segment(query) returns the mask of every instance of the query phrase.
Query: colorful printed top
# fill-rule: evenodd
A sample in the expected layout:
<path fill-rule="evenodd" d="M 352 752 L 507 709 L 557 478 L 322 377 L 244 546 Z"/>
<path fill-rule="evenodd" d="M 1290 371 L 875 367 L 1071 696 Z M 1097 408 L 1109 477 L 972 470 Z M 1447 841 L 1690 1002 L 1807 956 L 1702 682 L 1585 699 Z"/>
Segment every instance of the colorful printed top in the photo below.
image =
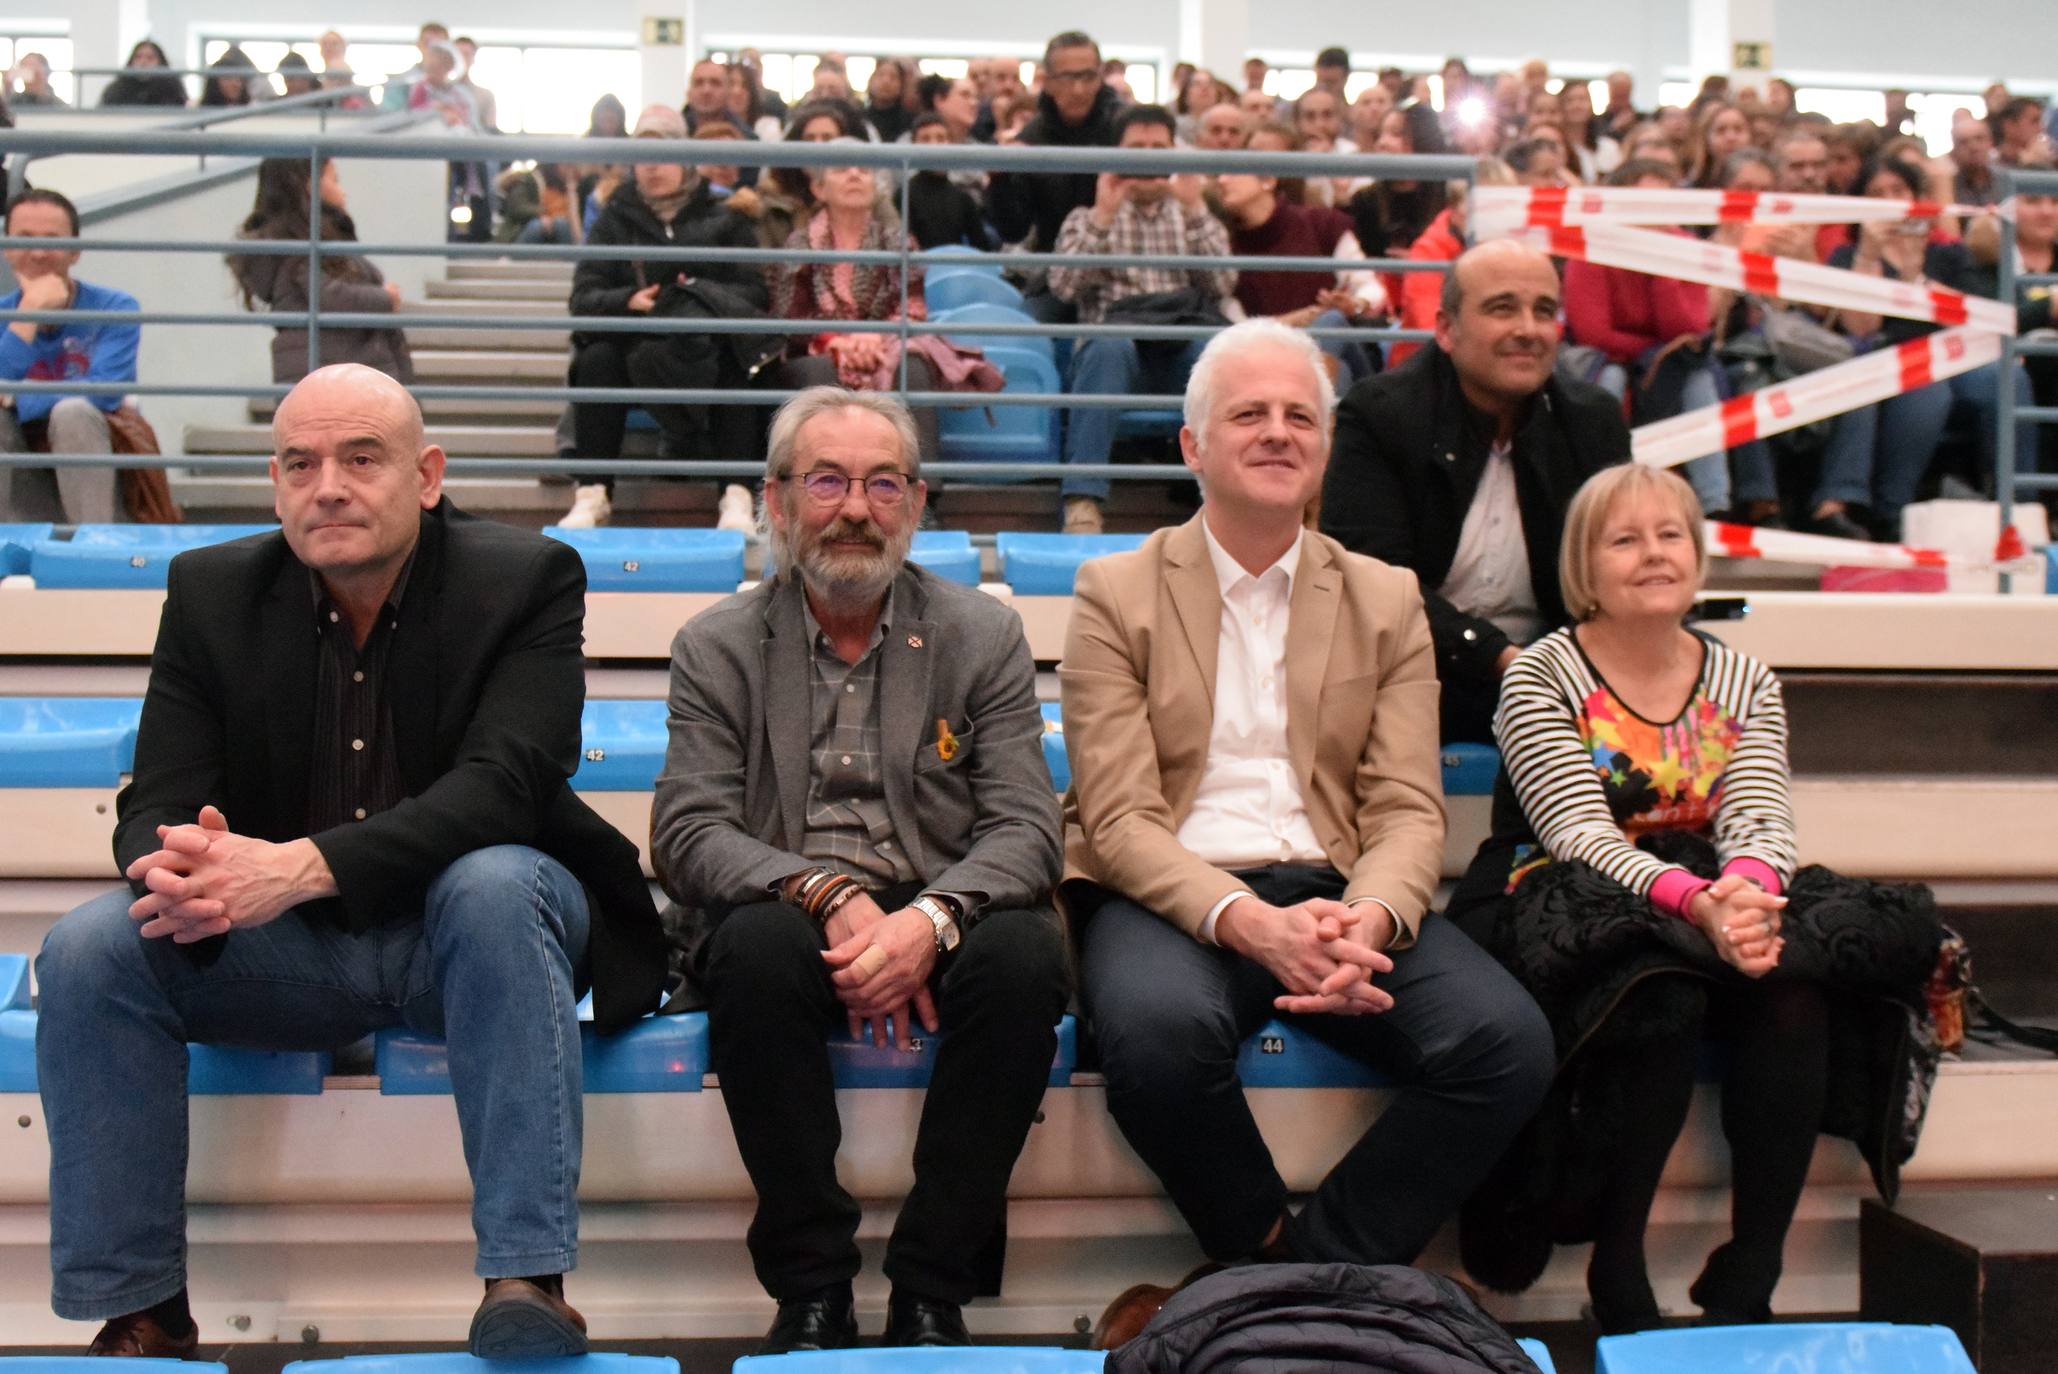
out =
<path fill-rule="evenodd" d="M 1782 690 L 1766 666 L 1698 633 L 1705 652 L 1697 685 L 1679 715 L 1666 723 L 1646 720 L 1618 699 L 1567 627 L 1548 635 L 1519 655 L 1504 677 L 1495 723 L 1507 780 L 1513 787 L 1496 797 L 1495 835 L 1515 841 L 1509 889 L 1528 871 L 1551 859 L 1583 861 L 1676 915 L 1707 882 L 1636 847 L 1638 836 L 1665 830 L 1711 834 L 1725 872 L 1739 872 L 1776 893 L 1789 881 L 1797 863 Z"/>

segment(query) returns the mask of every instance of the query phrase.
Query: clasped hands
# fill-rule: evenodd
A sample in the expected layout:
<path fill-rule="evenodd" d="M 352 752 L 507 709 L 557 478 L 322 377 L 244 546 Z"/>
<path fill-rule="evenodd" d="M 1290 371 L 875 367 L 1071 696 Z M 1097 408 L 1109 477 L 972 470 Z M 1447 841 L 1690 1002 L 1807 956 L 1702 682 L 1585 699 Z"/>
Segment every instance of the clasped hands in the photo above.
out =
<path fill-rule="evenodd" d="M 325 860 L 309 839 L 275 843 L 232 833 L 221 810 L 209 804 L 200 810 L 196 823 L 156 827 L 163 848 L 135 859 L 124 871 L 130 880 L 142 883 L 148 891 L 129 907 L 145 938 L 171 937 L 175 943 L 190 943 L 238 929 L 263 925 L 304 900 L 325 894 L 332 883 Z"/>
<path fill-rule="evenodd" d="M 1371 982 L 1373 975 L 1392 971 L 1392 960 L 1376 947 L 1391 940 L 1393 917 L 1382 907 L 1369 904 L 1358 908 L 1318 897 L 1282 909 L 1247 893 L 1220 912 L 1215 929 L 1217 943 L 1263 965 L 1287 990 L 1273 1000 L 1276 1010 L 1289 1013 L 1353 1015 L 1384 1012 L 1395 1004 L 1391 995 Z"/>
<path fill-rule="evenodd" d="M 846 1009 L 851 1037 L 862 1041 L 868 1024 L 872 1041 L 883 1048 L 890 1041 L 906 1052 L 914 1049 L 911 1012 L 931 1034 L 941 1025 L 927 981 L 937 959 L 935 926 L 924 913 L 906 907 L 887 914 L 867 893 L 859 892 L 839 905 L 824 926 L 829 947 L 821 955 L 832 970 L 831 983 Z"/>
<path fill-rule="evenodd" d="M 1776 966 L 1784 946 L 1780 913 L 1788 899 L 1767 893 L 1743 877 L 1730 873 L 1695 894 L 1688 903 L 1688 917 L 1702 930 L 1723 960 L 1751 978 L 1763 977 Z"/>

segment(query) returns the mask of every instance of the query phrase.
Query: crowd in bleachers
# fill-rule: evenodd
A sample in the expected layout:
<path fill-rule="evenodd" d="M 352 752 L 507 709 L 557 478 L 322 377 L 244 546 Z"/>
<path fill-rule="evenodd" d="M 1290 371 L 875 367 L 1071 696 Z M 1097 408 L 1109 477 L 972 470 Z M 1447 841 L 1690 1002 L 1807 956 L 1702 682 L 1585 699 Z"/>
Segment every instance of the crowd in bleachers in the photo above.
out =
<path fill-rule="evenodd" d="M 1541 60 L 1483 78 L 1454 58 L 1432 77 L 1387 67 L 1348 100 L 1353 60 L 1339 47 L 1319 54 L 1311 87 L 1289 100 L 1267 93 L 1267 64 L 1248 60 L 1238 83 L 1183 63 L 1173 69 L 1164 120 L 1134 121 L 1125 67 L 1081 32 L 1055 36 L 1040 62 L 975 58 L 962 76 L 921 73 L 911 58 L 878 58 L 861 93 L 842 54 L 826 53 L 792 105 L 767 86 L 751 49 L 694 64 L 676 120 L 628 115 L 611 95 L 595 102 L 588 133 L 749 140 L 908 142 L 992 147 L 986 170 L 850 177 L 832 195 L 829 169 L 685 167 L 655 214 L 628 165 L 452 163 L 453 235 L 510 242 L 1095 252 L 1146 245 L 1202 254 L 1336 256 L 1334 280 L 1305 272 L 1008 270 L 1017 293 L 989 302 L 1051 324 L 1132 317 L 1119 298 L 1146 299 L 1154 323 L 1204 324 L 1263 314 L 1322 329 L 1338 382 L 1346 387 L 1404 359 L 1412 346 L 1347 337 L 1352 327 L 1434 326 L 1435 277 L 1351 268 L 1362 257 L 1449 261 L 1462 244 L 1464 182 L 1347 176 L 1111 179 L 1009 170 L 1014 146 L 1187 146 L 1221 150 L 1470 154 L 1484 183 L 1767 188 L 1936 200 L 1947 213 L 1893 227 L 1705 231 L 1744 248 L 1987 294 L 1998 289 L 1999 225 L 1970 211 L 1996 200 L 1995 167 L 2049 168 L 2053 149 L 2040 104 L 1996 86 L 1954 118 L 1952 146 L 1935 157 L 1913 134 L 1906 92 L 1886 92 L 1884 121 L 1840 124 L 1796 107 L 1793 85 L 1773 77 L 1760 89 L 1710 77 L 1691 104 L 1640 110 L 1627 73 L 1610 74 L 1598 109 L 1592 81 L 1555 79 Z M 681 314 L 680 335 L 582 334 L 570 374 L 574 385 L 783 386 L 824 379 L 916 389 L 1000 387 L 1005 376 L 938 338 L 898 339 L 822 328 L 772 353 L 687 338 L 691 315 L 771 314 L 820 323 L 928 318 L 923 274 L 765 266 L 761 280 L 675 263 L 586 264 L 571 299 L 576 314 Z M 2002 376 L 1998 363 L 1824 424 L 1704 456 L 1685 468 L 1706 508 L 1748 521 L 1853 537 L 1898 538 L 1900 509 L 1943 479 L 1990 482 L 1999 401 L 2058 403 L 2058 367 L 2036 358 Z M 1936 327 L 1805 307 L 1573 263 L 1564 270 L 1565 369 L 1616 393 L 1632 423 L 1653 422 Z M 454 130 L 497 133 L 494 94 L 470 80 L 474 43 L 434 23 L 421 26 L 418 65 L 384 80 L 383 107 L 432 111 Z M 1063 342 L 1053 358 L 1067 390 L 1176 390 L 1194 351 Z M 627 409 L 602 403 L 568 410 L 558 448 L 581 478 L 570 524 L 606 521 Z M 352 82 L 346 40 L 323 35 L 320 73 L 293 54 L 275 89 L 233 46 L 210 65 L 199 103 L 221 105 Z M 652 406 L 667 458 L 735 457 L 756 451 L 764 408 Z M 1161 433 L 1146 418 L 1078 408 L 1066 414 L 1055 458 L 1104 463 L 1118 442 Z M 186 89 L 147 39 L 102 103 L 183 103 Z M 304 267 L 249 258 L 236 271 L 252 307 L 302 308 Z M 361 259 L 332 260 L 325 308 L 385 309 L 377 271 Z M 2054 214 L 2050 196 L 2018 198 L 2019 268 L 2049 262 Z M 1082 476 L 1063 483 L 1063 529 L 1101 530 L 1106 481 Z M 329 335 L 350 353 L 405 376 L 406 344 L 398 330 Z M 263 185 L 243 234 L 295 238 L 305 216 Z M 324 237 L 352 238 L 339 189 L 326 179 Z M 2048 326 L 2049 291 L 2022 293 L 2023 328 Z M 2017 470 L 2039 469 L 2039 429 L 2021 427 Z M 288 381 L 305 336 L 284 330 L 274 354 Z M 24 58 L 20 78 L 31 101 L 47 88 L 47 70 Z M 751 517 L 735 488 L 722 504 L 723 524 L 744 528 Z M 924 407 L 925 453 L 939 454 L 933 408 Z M 633 289 L 594 292 L 628 269 Z M 1161 293 L 1190 288 L 1169 316 Z"/>

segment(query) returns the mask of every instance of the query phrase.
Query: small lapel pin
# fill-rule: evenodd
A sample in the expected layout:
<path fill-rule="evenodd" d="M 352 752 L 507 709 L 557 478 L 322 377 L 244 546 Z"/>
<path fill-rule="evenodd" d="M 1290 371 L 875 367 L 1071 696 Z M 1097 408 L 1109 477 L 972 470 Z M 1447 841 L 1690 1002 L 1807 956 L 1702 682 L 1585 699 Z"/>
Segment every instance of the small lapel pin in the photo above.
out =
<path fill-rule="evenodd" d="M 918 650 L 924 647 L 924 641 L 920 636 L 911 634 L 907 639 L 907 643 L 909 648 Z"/>

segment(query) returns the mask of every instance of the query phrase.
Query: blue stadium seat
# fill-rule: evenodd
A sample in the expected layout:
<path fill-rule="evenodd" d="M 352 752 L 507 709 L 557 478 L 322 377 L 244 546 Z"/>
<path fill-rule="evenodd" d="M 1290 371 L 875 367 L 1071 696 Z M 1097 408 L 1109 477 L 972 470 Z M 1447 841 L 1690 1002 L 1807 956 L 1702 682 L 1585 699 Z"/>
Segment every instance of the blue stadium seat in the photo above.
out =
<path fill-rule="evenodd" d="M 1000 305 L 1020 311 L 1024 299 L 1020 291 L 997 275 L 973 271 L 957 271 L 928 276 L 924 281 L 923 294 L 931 312 L 941 312 L 972 304 Z"/>
<path fill-rule="evenodd" d="M 934 254 L 949 255 L 953 260 L 946 263 L 925 263 L 925 280 L 932 279 L 935 275 L 962 272 L 978 272 L 997 277 L 1002 273 L 1004 260 L 1000 255 L 980 250 L 965 244 L 946 244 L 927 250 Z"/>
<path fill-rule="evenodd" d="M 1035 323 L 1032 317 L 1018 308 L 990 303 L 974 303 L 931 314 L 932 322 L 954 326 L 946 337 L 956 343 L 983 348 L 991 356 L 992 350 L 1004 347 L 1033 353 L 1055 363 L 1055 341 L 1049 336 L 1007 333 L 984 333 L 971 326 L 996 324 L 1027 325 Z M 1054 385 L 1051 389 L 1054 393 L 1062 388 Z"/>
<path fill-rule="evenodd" d="M 70 541 L 42 540 L 33 547 L 29 571 L 40 588 L 164 588 L 170 560 L 179 552 L 276 530 L 276 525 L 242 524 L 182 525 L 80 525 Z"/>
<path fill-rule="evenodd" d="M 776 1356 L 741 1357 L 731 1366 L 736 1374 L 1098 1374 L 1105 1366 L 1106 1352 L 1036 1347 L 972 1347 L 950 1348 L 876 1348 L 823 1352 L 799 1352 Z"/>
<path fill-rule="evenodd" d="M 1056 408 L 1038 405 L 980 405 L 974 398 L 971 404 L 939 411 L 939 455 L 950 461 L 1025 462 L 1055 462 L 1060 455 L 1058 413 Z M 1056 369 L 1049 359 L 1031 350 L 998 345 L 986 349 L 987 358 L 1003 371 L 1005 392 L 1055 395 L 1059 389 Z"/>
<path fill-rule="evenodd" d="M 32 1005 L 30 987 L 30 958 L 24 954 L 0 954 L 0 1010 L 26 1010 Z"/>
<path fill-rule="evenodd" d="M 1596 1374 L 1783 1374 L 1805 1370 L 1807 1374 L 1973 1374 L 1974 1367 L 1956 1336 L 1946 1327 L 1852 1322 L 1677 1329 L 1603 1338 L 1596 1343 Z"/>
<path fill-rule="evenodd" d="M 1238 1075 L 1246 1088 L 1359 1088 L 1387 1086 L 1390 1081 L 1376 1070 L 1328 1045 L 1303 1027 L 1270 1019 L 1242 1045 L 1238 1057 Z"/>
<path fill-rule="evenodd" d="M 1078 565 L 1091 558 L 1140 548 L 1146 536 L 1139 534 L 1076 535 L 1014 532 L 1002 532 L 996 536 L 1002 579 L 1019 595 L 1072 595 Z"/>
<path fill-rule="evenodd" d="M 36 543 L 53 538 L 54 526 L 49 523 L 0 523 L 0 576 L 29 573 L 32 550 Z"/>
<path fill-rule="evenodd" d="M 215 1096 L 248 1095 L 317 1095 L 333 1061 L 327 1053 L 253 1050 L 218 1046 L 189 1046 L 189 1094 Z M 37 1012 L 27 1009 L 25 955 L 0 956 L 24 961 L 19 1005 L 11 1001 L 0 1013 L 0 1093 L 35 1093 L 38 1089 L 35 1049 Z M 0 963 L 0 988 L 8 982 L 7 965 Z"/>
<path fill-rule="evenodd" d="M 127 698 L 0 698 L 0 787 L 74 788 L 115 786 L 132 767 L 141 700 Z"/>
<path fill-rule="evenodd" d="M 678 1362 L 671 1357 L 597 1353 L 582 1356 L 512 1361 L 480 1359 L 463 1352 L 352 1356 L 332 1359 L 296 1361 L 286 1364 L 280 1374 L 510 1374 L 510 1370 L 525 1374 L 679 1374 Z M 205 1369 L 204 1365 L 178 1365 L 176 1374 Z M 97 1370 L 58 1371 L 58 1374 L 98 1374 Z M 157 1374 L 167 1374 L 159 1360 Z"/>
<path fill-rule="evenodd" d="M 915 532 L 910 554 L 912 560 L 940 578 L 973 587 L 980 585 L 982 573 L 981 555 L 971 542 L 970 535 L 962 530 L 922 529 Z"/>
<path fill-rule="evenodd" d="M 981 560 L 978 550 L 971 545 L 970 534 L 960 530 L 922 529 L 916 531 L 910 549 L 910 559 L 939 577 L 976 588 L 981 580 Z M 767 548 L 763 564 L 763 576 L 768 579 L 776 573 L 776 564 Z"/>
<path fill-rule="evenodd" d="M 1547 1347 L 1540 1341 L 1529 1338 L 1518 1339 L 1517 1344 L 1526 1355 L 1535 1363 L 1542 1374 L 1556 1374 L 1555 1366 Z"/>
<path fill-rule="evenodd" d="M 616 1035 L 600 1036 L 588 1025 L 581 1025 L 585 1093 L 589 1094 L 698 1092 L 709 1069 L 707 1016 L 696 1012 L 677 1015 L 649 1016 Z M 382 1095 L 434 1095 L 450 1093 L 447 1047 L 443 1040 L 403 1029 L 388 1029 L 376 1035 L 376 1066 Z"/>
<path fill-rule="evenodd" d="M 650 791 L 661 769 L 667 743 L 666 702 L 661 700 L 589 700 L 581 714 L 581 750 L 579 766 L 571 781 L 581 791 Z"/>
<path fill-rule="evenodd" d="M 585 564 L 590 591 L 733 592 L 744 579 L 746 538 L 740 530 L 613 527 L 569 529 L 549 525 L 542 533 L 575 547 Z"/>
<path fill-rule="evenodd" d="M 56 1356 L 0 1356 L 0 1374 L 227 1374 L 227 1366 L 218 1362 L 184 1361 L 150 1357 Z"/>
<path fill-rule="evenodd" d="M 1497 751 L 1493 746 L 1471 743 L 1454 743 L 1441 746 L 1440 756 L 1442 769 L 1443 789 L 1446 796 L 1491 796 L 1501 763 Z"/>
<path fill-rule="evenodd" d="M 2045 554 L 2047 562 L 2045 589 L 2047 594 L 2058 595 L 2058 544 L 2054 544 L 2046 548 Z"/>
<path fill-rule="evenodd" d="M 882 1049 L 867 1039 L 852 1040 L 845 1031 L 832 1031 L 828 1041 L 835 1087 L 842 1089 L 885 1088 L 917 1088 L 926 1086 L 932 1074 L 941 1034 L 931 1035 L 918 1024 L 914 1028 L 915 1049 L 906 1053 L 889 1044 Z M 1078 1059 L 1077 1024 L 1069 1014 L 1058 1023 L 1056 1053 L 1047 1083 L 1056 1087 L 1067 1086 Z"/>
<path fill-rule="evenodd" d="M 1061 794 L 1070 787 L 1070 772 L 1067 748 L 1063 728 L 1061 704 L 1056 702 L 1046 702 L 1041 704 L 1044 727 L 1042 738 L 1043 755 L 1055 790 Z"/>

